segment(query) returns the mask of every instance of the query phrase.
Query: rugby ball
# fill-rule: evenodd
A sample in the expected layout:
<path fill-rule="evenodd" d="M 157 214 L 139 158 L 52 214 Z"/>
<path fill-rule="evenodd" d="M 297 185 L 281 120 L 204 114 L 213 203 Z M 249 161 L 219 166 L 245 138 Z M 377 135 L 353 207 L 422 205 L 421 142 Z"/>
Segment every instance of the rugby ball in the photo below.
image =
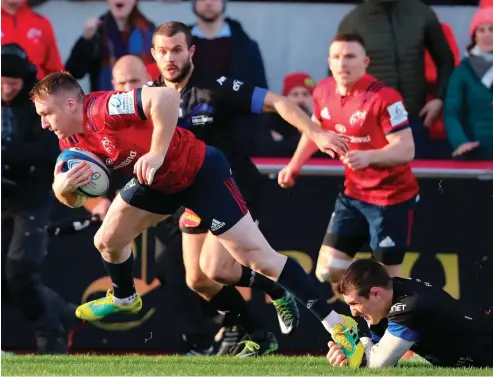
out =
<path fill-rule="evenodd" d="M 91 182 L 78 188 L 77 192 L 82 195 L 88 197 L 98 197 L 104 195 L 109 189 L 111 173 L 106 167 L 104 163 L 94 154 L 83 149 L 77 148 L 71 148 L 63 151 L 57 158 L 57 163 L 63 160 L 62 170 L 64 173 L 83 161 L 88 162 L 93 173 L 91 178 Z"/>

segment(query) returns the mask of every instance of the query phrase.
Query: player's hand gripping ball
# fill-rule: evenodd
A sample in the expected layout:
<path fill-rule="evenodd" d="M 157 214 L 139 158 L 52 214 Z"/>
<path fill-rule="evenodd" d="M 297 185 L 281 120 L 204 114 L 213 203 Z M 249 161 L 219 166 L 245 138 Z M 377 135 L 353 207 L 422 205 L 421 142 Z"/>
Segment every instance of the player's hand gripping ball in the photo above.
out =
<path fill-rule="evenodd" d="M 55 191 L 62 193 L 77 192 L 86 197 L 98 197 L 103 195 L 108 191 L 110 183 L 110 172 L 99 158 L 92 153 L 78 148 L 71 148 L 64 151 L 59 155 L 55 169 L 55 175 L 53 187 Z"/>

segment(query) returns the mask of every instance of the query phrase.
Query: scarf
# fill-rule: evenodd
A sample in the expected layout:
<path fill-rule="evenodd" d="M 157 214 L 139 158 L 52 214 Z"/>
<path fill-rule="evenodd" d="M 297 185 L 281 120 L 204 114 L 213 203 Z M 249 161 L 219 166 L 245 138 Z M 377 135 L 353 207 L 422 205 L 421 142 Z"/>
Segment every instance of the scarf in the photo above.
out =
<path fill-rule="evenodd" d="M 481 81 L 488 89 L 493 91 L 493 52 L 484 52 L 476 45 L 470 50 L 469 55 L 469 61 L 471 66 L 473 70 L 477 76 Z"/>
<path fill-rule="evenodd" d="M 127 40 L 124 42 L 124 34 L 120 31 L 114 18 L 110 11 L 102 16 L 101 37 L 101 67 L 98 79 L 98 90 L 113 90 L 112 79 L 112 68 L 116 61 L 123 56 L 130 54 L 138 56 L 143 60 L 146 65 L 154 62 L 151 53 L 152 41 L 152 37 L 155 27 L 153 23 L 148 20 L 137 10 L 136 23 L 129 32 Z"/>

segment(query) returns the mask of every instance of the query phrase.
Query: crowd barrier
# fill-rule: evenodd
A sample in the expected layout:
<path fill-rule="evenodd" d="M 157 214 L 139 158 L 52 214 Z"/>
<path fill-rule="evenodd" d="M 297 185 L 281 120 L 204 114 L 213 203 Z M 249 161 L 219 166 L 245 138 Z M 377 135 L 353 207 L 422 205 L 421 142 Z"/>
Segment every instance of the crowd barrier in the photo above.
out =
<path fill-rule="evenodd" d="M 414 229 L 412 247 L 404 261 L 404 276 L 419 277 L 445 289 L 454 297 L 473 303 L 493 302 L 491 286 L 486 287 L 483 280 L 485 267 L 493 256 L 493 162 L 488 162 L 418 161 L 413 163 L 413 170 L 418 178 L 420 186 L 420 199 Z M 313 274 L 320 244 L 324 236 L 336 195 L 343 186 L 343 169 L 341 163 L 315 159 L 306 164 L 294 188 L 289 190 L 283 190 L 277 186 L 275 175 L 287 163 L 286 159 L 256 159 L 256 163 L 266 177 L 259 216 L 261 229 L 274 248 L 297 259 L 305 269 Z M 114 322 L 85 327 L 76 334 L 72 350 L 103 352 L 177 352 L 181 344 L 181 335 L 173 324 L 177 314 L 173 312 L 173 300 L 168 287 L 162 287 L 155 278 L 153 260 L 155 246 L 152 228 L 136 240 L 136 284 L 143 297 L 145 306 L 140 315 L 134 318 L 116 318 Z M 93 246 L 92 237 L 96 229 L 88 228 L 68 237 L 52 237 L 44 270 L 44 281 L 68 300 L 78 303 L 96 295 L 102 295 L 110 286 L 97 253 Z M 281 353 L 319 353 L 326 350 L 327 334 L 315 319 L 303 307 L 300 329 L 291 337 L 279 336 Z M 34 349 L 32 333 L 15 308 L 2 305 L 2 349 Z M 242 294 L 250 301 L 256 315 L 264 320 L 268 326 L 277 330 L 277 321 L 274 310 L 264 295 L 241 288 Z M 338 311 L 347 311 L 347 307 L 339 301 L 333 299 L 330 287 L 319 284 L 321 291 Z M 54 220 L 78 214 L 57 204 L 54 213 Z M 368 257 L 369 253 L 363 249 L 357 257 Z"/>

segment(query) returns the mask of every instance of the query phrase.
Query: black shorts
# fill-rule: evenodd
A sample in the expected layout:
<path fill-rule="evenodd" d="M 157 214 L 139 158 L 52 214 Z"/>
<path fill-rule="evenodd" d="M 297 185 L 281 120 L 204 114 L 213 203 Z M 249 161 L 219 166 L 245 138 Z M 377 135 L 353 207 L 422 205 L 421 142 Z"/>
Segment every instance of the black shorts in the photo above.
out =
<path fill-rule="evenodd" d="M 409 247 L 415 209 L 419 196 L 414 197 L 404 202 L 387 206 L 378 206 L 351 198 L 341 193 L 337 197 L 334 209 L 323 244 L 346 254 L 352 258 L 358 252 L 369 242 L 375 258 L 386 265 L 397 265 L 402 263 L 405 253 Z"/>
<path fill-rule="evenodd" d="M 180 230 L 184 233 L 191 234 L 204 234 L 208 232 L 209 228 L 195 212 L 188 208 L 184 208 L 184 216 L 180 218 L 179 225 Z M 256 220 L 255 215 L 255 211 L 249 207 L 249 210 L 255 222 L 258 224 L 258 220 Z"/>
<path fill-rule="evenodd" d="M 215 236 L 223 233 L 232 227 L 248 213 L 247 206 L 234 180 L 227 160 L 221 151 L 216 148 L 207 146 L 204 161 L 191 186 L 180 192 L 171 194 L 152 189 L 146 185 L 140 184 L 135 177 L 120 191 L 121 198 L 130 205 L 156 214 L 169 215 L 174 214 L 181 206 L 189 208 L 199 216 L 202 222 Z"/>

